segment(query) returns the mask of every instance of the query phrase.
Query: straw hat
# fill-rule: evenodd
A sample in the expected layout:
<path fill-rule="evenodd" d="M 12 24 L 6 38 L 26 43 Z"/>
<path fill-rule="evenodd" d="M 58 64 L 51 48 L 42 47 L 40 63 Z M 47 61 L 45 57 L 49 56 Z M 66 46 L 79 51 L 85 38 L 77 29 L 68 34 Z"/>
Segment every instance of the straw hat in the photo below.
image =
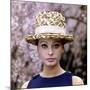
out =
<path fill-rule="evenodd" d="M 64 44 L 65 43 L 73 41 L 73 35 L 69 34 L 67 34 L 66 26 L 65 19 L 65 18 L 61 13 L 53 11 L 42 11 L 44 12 L 40 12 L 36 18 L 35 27 L 35 34 L 31 35 L 27 35 L 25 38 L 27 42 L 32 44 L 37 45 L 37 41 L 40 39 L 58 39 L 63 40 Z"/>

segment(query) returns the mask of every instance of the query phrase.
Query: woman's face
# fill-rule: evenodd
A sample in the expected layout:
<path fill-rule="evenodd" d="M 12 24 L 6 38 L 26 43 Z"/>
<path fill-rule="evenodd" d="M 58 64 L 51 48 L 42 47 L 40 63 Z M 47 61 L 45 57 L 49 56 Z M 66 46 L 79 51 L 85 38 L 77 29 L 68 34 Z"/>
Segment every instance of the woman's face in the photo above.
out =
<path fill-rule="evenodd" d="M 59 64 L 59 61 L 63 52 L 64 52 L 63 44 L 58 40 L 50 39 L 40 39 L 38 43 L 37 50 L 38 50 L 39 56 L 41 59 L 44 65 L 49 66 L 54 66 Z"/>

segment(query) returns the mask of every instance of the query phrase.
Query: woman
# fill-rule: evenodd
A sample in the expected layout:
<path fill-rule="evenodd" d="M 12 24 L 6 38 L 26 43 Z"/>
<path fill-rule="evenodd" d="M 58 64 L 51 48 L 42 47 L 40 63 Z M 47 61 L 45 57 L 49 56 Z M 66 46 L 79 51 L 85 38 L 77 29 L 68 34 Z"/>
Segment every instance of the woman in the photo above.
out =
<path fill-rule="evenodd" d="M 51 87 L 65 86 L 78 85 L 83 85 L 83 82 L 81 78 L 77 76 L 71 75 L 73 74 L 69 72 L 64 70 L 60 65 L 59 63 L 62 55 L 64 51 L 64 44 L 69 42 L 73 41 L 73 35 L 70 35 L 66 33 L 66 27 L 65 18 L 61 13 L 53 11 L 46 11 L 39 13 L 39 14 L 36 18 L 36 22 L 35 35 L 29 35 L 26 37 L 26 41 L 29 43 L 36 45 L 37 45 L 37 49 L 39 56 L 43 63 L 43 70 L 37 75 L 32 78 L 33 79 L 25 83 L 22 87 L 23 88 L 34 88 Z"/>

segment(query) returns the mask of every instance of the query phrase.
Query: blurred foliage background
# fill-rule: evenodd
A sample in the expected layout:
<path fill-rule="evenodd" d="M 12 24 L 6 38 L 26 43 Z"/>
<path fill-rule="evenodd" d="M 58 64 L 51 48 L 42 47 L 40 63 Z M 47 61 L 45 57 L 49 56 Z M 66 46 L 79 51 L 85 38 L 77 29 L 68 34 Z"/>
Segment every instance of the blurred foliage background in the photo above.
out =
<path fill-rule="evenodd" d="M 35 46 L 32 45 L 27 43 L 24 38 L 26 34 L 33 34 L 34 32 L 34 25 L 35 17 L 39 11 L 42 11 L 46 10 L 50 11 L 50 10 L 62 12 L 66 18 L 67 28 L 68 31 L 74 35 L 74 41 L 71 43 L 65 45 L 65 51 L 63 55 L 60 63 L 63 68 L 68 71 L 70 71 L 75 75 L 80 76 L 83 80 L 85 85 L 86 83 L 87 85 L 87 6 L 85 5 L 83 5 L 67 4 L 53 3 L 39 2 L 25 1 L 11 0 L 11 39 L 11 90 L 15 90 L 15 88 L 20 88 L 25 81 L 30 80 L 32 76 L 37 74 L 40 72 L 42 64 L 38 57 L 37 51 Z"/>

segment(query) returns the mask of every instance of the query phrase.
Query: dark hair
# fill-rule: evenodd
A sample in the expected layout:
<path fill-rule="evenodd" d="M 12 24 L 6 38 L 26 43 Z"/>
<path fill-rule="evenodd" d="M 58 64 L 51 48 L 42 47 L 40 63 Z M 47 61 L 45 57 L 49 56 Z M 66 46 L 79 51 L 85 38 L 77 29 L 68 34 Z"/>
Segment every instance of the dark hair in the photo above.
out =
<path fill-rule="evenodd" d="M 36 40 L 35 43 L 35 45 L 38 45 L 39 40 Z"/>

